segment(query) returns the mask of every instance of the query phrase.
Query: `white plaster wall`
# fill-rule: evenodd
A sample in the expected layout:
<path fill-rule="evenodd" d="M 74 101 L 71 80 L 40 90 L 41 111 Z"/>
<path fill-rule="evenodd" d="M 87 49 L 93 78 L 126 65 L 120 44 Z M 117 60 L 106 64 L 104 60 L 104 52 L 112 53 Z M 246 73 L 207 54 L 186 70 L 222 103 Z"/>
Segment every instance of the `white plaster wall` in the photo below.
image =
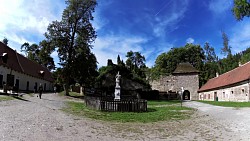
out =
<path fill-rule="evenodd" d="M 243 81 L 245 82 L 242 82 L 230 87 L 226 87 L 221 89 L 211 91 L 203 92 L 199 93 L 199 100 L 202 100 L 215 101 L 215 98 L 214 95 L 216 91 L 218 98 L 219 101 L 240 101 L 238 102 L 248 101 L 250 100 L 249 95 L 249 90 L 250 92 L 249 86 L 249 82 L 247 81 Z M 210 100 L 208 97 L 209 93 L 210 95 Z"/>
<path fill-rule="evenodd" d="M 28 80 L 29 82 L 29 90 L 33 91 L 34 89 L 35 83 L 37 82 L 38 87 L 40 83 L 44 85 L 45 83 L 46 85 L 46 90 L 49 91 L 47 90 L 53 91 L 53 84 L 51 82 L 37 78 L 21 73 L 20 73 L 16 71 L 12 70 L 12 75 L 16 76 L 14 78 L 15 80 L 14 81 L 16 84 L 16 79 L 19 79 L 19 89 L 22 90 L 26 90 L 27 82 Z M 3 81 L 7 82 L 7 74 L 10 74 L 11 70 L 8 68 L 1 66 L 0 67 L 0 74 L 3 75 Z"/>

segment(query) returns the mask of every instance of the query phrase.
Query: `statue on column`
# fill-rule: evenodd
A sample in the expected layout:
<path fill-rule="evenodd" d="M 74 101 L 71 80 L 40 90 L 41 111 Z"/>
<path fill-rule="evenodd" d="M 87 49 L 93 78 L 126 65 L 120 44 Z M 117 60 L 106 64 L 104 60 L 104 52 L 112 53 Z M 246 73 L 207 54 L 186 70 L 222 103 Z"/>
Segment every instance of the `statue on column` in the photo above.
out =
<path fill-rule="evenodd" d="M 120 100 L 120 91 L 121 87 L 120 89 L 120 83 L 121 75 L 119 74 L 119 70 L 118 72 L 115 78 L 116 78 L 116 82 L 115 91 L 115 100 Z"/>

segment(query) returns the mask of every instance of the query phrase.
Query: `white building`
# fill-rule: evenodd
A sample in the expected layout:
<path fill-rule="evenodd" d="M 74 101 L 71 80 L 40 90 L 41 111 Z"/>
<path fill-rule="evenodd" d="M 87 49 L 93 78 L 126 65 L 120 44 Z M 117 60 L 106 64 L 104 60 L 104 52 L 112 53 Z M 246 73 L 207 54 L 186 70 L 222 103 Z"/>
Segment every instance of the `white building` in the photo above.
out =
<path fill-rule="evenodd" d="M 8 86 L 14 87 L 20 91 L 34 91 L 35 88 L 38 88 L 39 85 L 42 84 L 45 91 L 53 91 L 53 80 L 52 75 L 48 69 L 42 66 L 35 62 L 28 59 L 14 50 L 7 46 L 1 42 L 0 43 L 0 90 L 3 89 L 3 84 L 8 84 Z"/>
<path fill-rule="evenodd" d="M 217 97 L 218 101 L 247 101 L 247 103 L 250 99 L 249 95 L 250 91 L 250 62 L 247 63 L 236 68 L 230 71 L 211 79 L 204 85 L 198 90 L 199 96 L 199 100 L 217 101 L 216 100 Z"/>

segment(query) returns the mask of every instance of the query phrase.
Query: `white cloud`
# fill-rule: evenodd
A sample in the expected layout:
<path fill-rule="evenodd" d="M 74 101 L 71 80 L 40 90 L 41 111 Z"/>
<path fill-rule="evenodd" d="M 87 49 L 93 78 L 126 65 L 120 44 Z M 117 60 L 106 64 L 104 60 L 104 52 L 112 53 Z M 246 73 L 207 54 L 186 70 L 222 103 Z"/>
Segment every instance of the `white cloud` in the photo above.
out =
<path fill-rule="evenodd" d="M 93 49 L 93 53 L 94 53 L 99 63 L 98 65 L 99 67 L 108 65 L 107 64 L 107 60 L 112 58 L 113 63 L 117 63 L 116 60 L 118 55 L 120 55 L 121 59 L 126 60 L 126 55 L 128 51 L 139 52 L 144 56 L 146 60 L 146 65 L 151 68 L 154 64 L 156 57 L 160 54 L 167 51 L 172 47 L 173 47 L 173 44 L 162 42 L 161 43 L 156 45 L 156 46 L 145 47 L 144 45 L 149 41 L 148 39 L 137 36 L 128 36 L 112 35 L 108 35 L 104 37 L 98 37 L 93 45 L 94 45 Z"/>
<path fill-rule="evenodd" d="M 143 38 L 139 37 L 132 37 L 122 36 L 108 35 L 104 37 L 98 37 L 93 45 L 94 45 L 93 51 L 97 58 L 98 63 L 99 61 L 99 66 L 106 66 L 107 62 L 108 59 L 112 59 L 115 64 L 116 62 L 117 57 L 119 54 L 122 60 L 123 58 L 125 62 L 125 56 L 127 52 L 131 50 L 135 52 L 142 52 L 143 50 L 141 43 L 142 44 L 146 42 L 147 42 L 147 40 Z"/>
<path fill-rule="evenodd" d="M 188 1 L 184 0 L 182 2 L 174 1 L 171 4 L 168 8 L 169 13 L 167 15 L 165 12 L 164 16 L 157 16 L 158 14 L 153 18 L 154 20 L 154 22 L 152 24 L 154 34 L 156 37 L 165 36 L 163 35 L 167 32 L 165 31 L 170 32 L 175 30 L 178 29 L 178 24 L 182 19 L 184 17 L 184 13 L 186 12 L 188 4 Z M 160 12 L 163 13 L 163 11 Z"/>
<path fill-rule="evenodd" d="M 38 43 L 41 39 L 46 31 L 48 24 L 52 21 L 57 20 L 61 18 L 61 14 L 66 5 L 60 0 L 32 0 L 1 0 L 0 11 L 0 20 L 1 18 L 0 27 L 0 39 L 4 39 L 2 38 L 5 37 L 9 40 L 9 46 L 15 49 L 19 50 L 21 45 L 25 42 Z M 15 45 L 20 44 L 17 46 Z"/>
<path fill-rule="evenodd" d="M 191 38 L 189 38 L 185 41 L 188 43 L 194 43 L 194 39 L 190 37 Z"/>
<path fill-rule="evenodd" d="M 232 47 L 233 52 L 236 53 L 237 51 L 237 53 L 244 50 L 249 47 L 250 47 L 250 20 L 248 19 L 247 19 L 242 22 L 237 24 L 236 25 L 233 29 L 233 33 L 232 31 L 231 37 L 229 43 Z"/>
<path fill-rule="evenodd" d="M 209 11 L 210 9 L 213 13 L 217 14 L 221 14 L 225 12 L 226 11 L 230 10 L 232 5 L 232 1 L 230 0 L 211 0 L 209 4 Z"/>

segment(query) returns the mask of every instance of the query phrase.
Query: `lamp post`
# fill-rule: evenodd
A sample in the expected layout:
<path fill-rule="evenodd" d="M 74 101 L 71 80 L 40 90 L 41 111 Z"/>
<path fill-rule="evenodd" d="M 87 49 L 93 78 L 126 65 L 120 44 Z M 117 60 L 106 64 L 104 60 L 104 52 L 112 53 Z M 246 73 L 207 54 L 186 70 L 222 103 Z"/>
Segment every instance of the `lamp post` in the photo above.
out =
<path fill-rule="evenodd" d="M 183 95 L 184 89 L 185 88 L 181 87 L 181 91 L 179 91 L 180 100 L 181 104 L 181 108 L 182 107 Z"/>

